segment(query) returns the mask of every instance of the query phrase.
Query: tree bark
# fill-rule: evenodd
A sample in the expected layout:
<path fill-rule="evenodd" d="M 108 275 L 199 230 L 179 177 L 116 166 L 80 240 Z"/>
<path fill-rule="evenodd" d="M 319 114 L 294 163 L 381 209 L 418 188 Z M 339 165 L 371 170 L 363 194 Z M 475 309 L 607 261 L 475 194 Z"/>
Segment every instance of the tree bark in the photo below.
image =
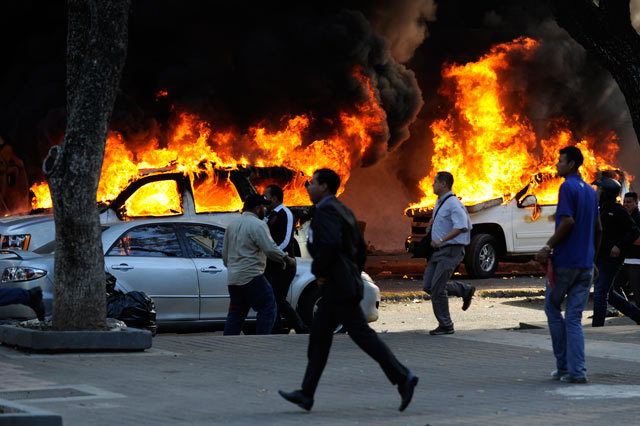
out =
<path fill-rule="evenodd" d="M 128 37 L 128 19 L 130 0 L 68 0 L 67 67 L 67 125 L 63 142 L 49 151 L 43 167 L 51 192 L 56 230 L 53 315 L 53 328 L 60 330 L 97 330 L 105 328 L 106 306 L 104 265 L 99 218 L 96 199 L 108 128 L 126 56 Z"/>
<path fill-rule="evenodd" d="M 630 8 L 629 1 L 619 0 L 599 0 L 599 4 L 595 4 L 592 0 L 551 0 L 552 7 L 558 24 L 562 27 L 591 54 L 598 60 L 602 67 L 609 71 L 619 86 L 624 96 L 629 109 L 636 135 L 640 144 L 640 37 L 631 24 Z"/>

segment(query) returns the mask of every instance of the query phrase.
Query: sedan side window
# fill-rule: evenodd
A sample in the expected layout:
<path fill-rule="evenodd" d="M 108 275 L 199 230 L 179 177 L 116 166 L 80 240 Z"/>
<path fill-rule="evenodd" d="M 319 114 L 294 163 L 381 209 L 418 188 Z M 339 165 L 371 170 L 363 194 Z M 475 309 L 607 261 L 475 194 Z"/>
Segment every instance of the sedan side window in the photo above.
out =
<path fill-rule="evenodd" d="M 110 256 L 132 256 L 155 257 L 183 257 L 182 250 L 178 241 L 174 228 L 171 224 L 157 224 L 139 226 L 129 230 L 118 239 L 107 253 Z"/>
<path fill-rule="evenodd" d="M 224 230 L 214 226 L 201 224 L 186 224 L 182 226 L 187 242 L 195 258 L 222 258 L 222 248 L 224 236 Z"/>

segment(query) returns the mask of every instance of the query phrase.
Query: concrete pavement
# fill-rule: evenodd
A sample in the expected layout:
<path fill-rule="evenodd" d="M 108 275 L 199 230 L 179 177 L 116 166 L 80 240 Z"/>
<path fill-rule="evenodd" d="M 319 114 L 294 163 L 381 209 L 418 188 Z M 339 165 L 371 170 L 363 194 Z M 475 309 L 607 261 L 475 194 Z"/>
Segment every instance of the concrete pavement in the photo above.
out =
<path fill-rule="evenodd" d="M 450 336 L 429 336 L 425 330 L 380 335 L 396 354 L 420 379 L 413 401 L 404 413 L 397 412 L 400 399 L 395 387 L 390 385 L 377 365 L 345 335 L 336 335 L 327 368 L 319 386 L 313 411 L 308 413 L 285 401 L 277 393 L 277 389 L 292 390 L 299 387 L 306 363 L 307 335 L 242 336 L 226 337 L 204 333 L 182 334 L 160 334 L 154 338 L 152 349 L 142 353 L 61 354 L 57 355 L 25 354 L 0 346 L 0 397 L 61 414 L 65 425 L 301 425 L 455 425 L 478 424 L 511 425 L 558 424 L 566 425 L 637 424 L 640 401 L 640 329 L 625 318 L 613 318 L 601 329 L 586 328 L 588 373 L 592 383 L 585 385 L 569 385 L 550 380 L 549 374 L 555 367 L 547 330 L 482 330 L 460 331 Z"/>

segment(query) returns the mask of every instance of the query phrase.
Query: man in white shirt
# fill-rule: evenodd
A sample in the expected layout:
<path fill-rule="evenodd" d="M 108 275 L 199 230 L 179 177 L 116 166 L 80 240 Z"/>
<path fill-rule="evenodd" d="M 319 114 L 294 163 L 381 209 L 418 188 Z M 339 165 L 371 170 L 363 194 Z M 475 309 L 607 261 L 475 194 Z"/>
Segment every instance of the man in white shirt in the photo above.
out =
<path fill-rule="evenodd" d="M 264 276 L 267 258 L 283 263 L 295 266 L 295 259 L 289 256 L 277 246 L 271 237 L 267 225 L 263 220 L 266 213 L 266 205 L 271 203 L 259 194 L 252 194 L 245 199 L 242 216 L 231 223 L 227 228 L 223 244 L 222 256 L 224 264 L 228 270 L 228 286 L 230 298 L 229 312 L 225 324 L 224 335 L 239 335 L 248 312 L 252 307 L 257 313 L 256 334 L 270 334 L 275 320 L 277 311 L 274 294 L 270 284 Z"/>

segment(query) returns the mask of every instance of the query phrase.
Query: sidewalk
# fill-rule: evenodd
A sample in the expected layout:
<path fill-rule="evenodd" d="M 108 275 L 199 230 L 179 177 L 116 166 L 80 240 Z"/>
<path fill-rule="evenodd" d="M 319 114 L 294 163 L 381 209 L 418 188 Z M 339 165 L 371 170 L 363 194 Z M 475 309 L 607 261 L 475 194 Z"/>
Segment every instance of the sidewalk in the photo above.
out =
<path fill-rule="evenodd" d="M 402 413 L 398 412 L 399 396 L 376 364 L 358 349 L 346 335 L 335 335 L 331 356 L 318 390 L 313 411 L 308 413 L 285 401 L 277 393 L 278 389 L 292 390 L 299 387 L 306 363 L 307 335 L 240 336 L 226 337 L 208 334 L 160 334 L 154 338 L 153 348 L 147 352 L 130 354 L 110 353 L 89 354 L 29 355 L 0 346 L 0 397 L 61 414 L 65 425 L 205 425 L 222 424 L 245 425 L 446 425 L 637 424 L 640 399 L 640 329 L 625 318 L 615 318 L 599 329 L 586 328 L 588 373 L 592 383 L 587 385 L 569 385 L 550 380 L 549 374 L 555 367 L 547 330 L 482 330 L 462 331 L 450 336 L 430 336 L 424 331 L 380 334 L 394 352 L 420 379 L 412 404 Z M 29 388 L 41 391 L 18 392 Z"/>

